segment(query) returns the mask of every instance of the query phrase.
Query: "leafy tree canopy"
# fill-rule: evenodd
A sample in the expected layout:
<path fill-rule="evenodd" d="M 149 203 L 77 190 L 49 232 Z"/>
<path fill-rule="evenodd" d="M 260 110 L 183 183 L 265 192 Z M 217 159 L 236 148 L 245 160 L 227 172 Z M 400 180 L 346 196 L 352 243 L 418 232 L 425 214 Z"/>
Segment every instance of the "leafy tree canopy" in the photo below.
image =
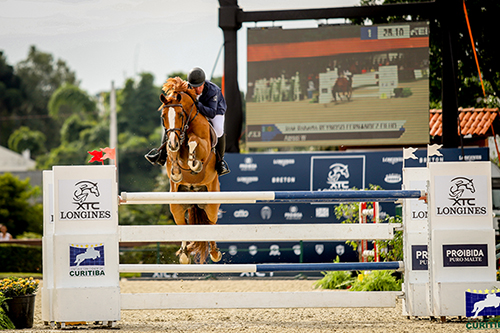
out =
<path fill-rule="evenodd" d="M 2 51 L 0 51 L 0 145 L 7 146 L 7 142 L 10 135 L 15 126 L 14 116 L 19 114 L 23 99 L 24 93 L 21 86 L 21 78 L 15 74 L 14 67 L 8 64 L 7 60 Z"/>
<path fill-rule="evenodd" d="M 90 96 L 75 85 L 67 84 L 62 84 L 52 95 L 49 101 L 48 106 L 50 116 L 56 119 L 69 117 L 71 115 L 78 115 L 82 120 L 87 119 L 97 119 L 97 114 L 96 103 Z"/>
<path fill-rule="evenodd" d="M 8 172 L 0 176 L 0 222 L 5 225 L 13 236 L 19 235 L 26 231 L 41 234 L 42 230 L 43 213 L 41 204 L 32 204 L 32 199 L 40 196 L 41 192 L 39 187 L 32 187 L 29 182 L 29 179 L 21 180 Z"/>
<path fill-rule="evenodd" d="M 118 123 L 118 129 L 120 133 L 128 132 L 132 135 L 141 136 L 148 136 L 154 129 L 160 125 L 160 115 L 157 111 L 160 105 L 159 96 L 161 91 L 159 87 L 154 87 L 154 76 L 149 73 L 141 73 L 139 82 L 135 82 L 132 78 L 127 80 L 117 102 L 119 105 L 119 111 L 117 115 Z"/>
<path fill-rule="evenodd" d="M 467 25 L 462 1 L 450 1 L 438 0 L 439 3 L 444 3 L 448 6 L 452 5 L 457 6 L 459 16 L 451 20 L 456 26 L 457 33 L 455 37 L 454 57 L 458 64 L 457 80 L 458 98 L 458 105 L 464 107 L 500 107 L 500 64 L 496 59 L 497 24 L 496 20 L 500 11 L 500 3 L 496 0 L 469 0 L 465 1 L 479 64 L 484 83 L 486 95 L 483 94 L 470 37 Z M 439 19 L 436 13 L 429 13 L 431 18 L 413 15 L 393 17 L 371 17 L 352 20 L 355 24 L 363 24 L 370 21 L 375 24 L 407 21 L 430 20 L 430 101 L 431 107 L 441 107 L 442 57 L 443 30 Z M 383 4 L 407 3 L 412 2 L 424 2 L 428 0 L 384 0 Z M 377 4 L 377 0 L 361 0 L 359 5 L 368 6 Z"/>
<path fill-rule="evenodd" d="M 25 126 L 22 126 L 14 131 L 10 137 L 8 143 L 8 148 L 21 154 L 24 150 L 29 150 L 31 154 L 31 157 L 35 158 L 41 154 L 46 153 L 46 148 L 44 144 L 46 140 L 45 136 L 42 132 L 31 129 Z"/>
<path fill-rule="evenodd" d="M 66 83 L 78 86 L 76 75 L 67 65 L 62 59 L 55 60 L 51 54 L 39 51 L 35 46 L 31 46 L 26 59 L 18 63 L 15 67 L 15 73 L 21 80 L 21 84 L 23 95 L 22 107 L 14 114 L 10 112 L 10 117 L 15 116 L 15 124 L 8 133 L 8 137 L 15 128 L 22 126 L 26 126 L 30 128 L 35 128 L 43 133 L 46 137 L 47 141 L 45 144 L 49 150 L 59 144 L 59 131 L 54 129 L 59 127 L 55 120 L 48 116 L 48 103 L 53 93 L 61 86 Z"/>

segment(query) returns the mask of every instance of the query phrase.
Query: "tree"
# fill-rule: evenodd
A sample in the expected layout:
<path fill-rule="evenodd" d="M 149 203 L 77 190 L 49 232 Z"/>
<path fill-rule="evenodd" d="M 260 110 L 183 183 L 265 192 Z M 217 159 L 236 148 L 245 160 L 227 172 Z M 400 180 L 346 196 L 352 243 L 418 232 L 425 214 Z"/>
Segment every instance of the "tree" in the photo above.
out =
<path fill-rule="evenodd" d="M 9 65 L 3 53 L 0 50 L 0 145 L 7 146 L 7 142 L 12 131 L 16 126 L 15 118 L 20 112 L 20 108 L 22 104 L 24 96 L 24 93 L 21 86 L 21 78 L 15 74 L 13 66 Z"/>
<path fill-rule="evenodd" d="M 67 119 L 61 129 L 60 135 L 62 141 L 61 145 L 53 149 L 46 155 L 37 158 L 37 168 L 42 169 L 49 169 L 55 165 L 82 165 L 87 163 L 89 159 L 88 151 L 97 149 L 107 147 L 109 143 L 109 122 L 103 121 L 98 122 L 96 121 L 81 120 L 79 115 L 75 114 Z"/>
<path fill-rule="evenodd" d="M 38 156 L 47 152 L 46 148 L 44 144 L 46 140 L 45 136 L 42 132 L 34 130 L 24 126 L 22 126 L 13 132 L 9 138 L 8 145 L 9 149 L 21 153 L 26 150 L 29 150 L 32 158 L 36 158 Z"/>
<path fill-rule="evenodd" d="M 187 79 L 187 74 L 183 72 L 173 72 L 167 75 L 167 79 L 170 78 L 176 77 L 180 77 L 182 79 L 186 81 Z"/>
<path fill-rule="evenodd" d="M 28 179 L 22 181 L 8 172 L 0 176 L 0 221 L 7 226 L 8 230 L 14 237 L 25 232 L 33 232 L 38 234 L 42 234 L 43 218 L 43 211 L 41 203 L 35 204 L 31 203 L 33 199 L 40 196 L 41 192 L 39 187 L 32 187 Z"/>
<path fill-rule="evenodd" d="M 52 94 L 48 103 L 49 115 L 55 119 L 65 119 L 76 114 L 81 120 L 92 119 L 96 120 L 97 116 L 96 102 L 85 92 L 76 86 L 71 84 L 63 84 Z"/>
<path fill-rule="evenodd" d="M 159 96 L 161 91 L 159 87 L 154 87 L 154 76 L 149 73 L 141 73 L 140 80 L 137 85 L 133 79 L 128 79 L 125 84 L 118 102 L 119 106 L 119 112 L 117 113 L 119 133 L 128 132 L 132 135 L 147 137 L 154 129 L 160 125 L 160 113 L 156 111 L 160 105 Z"/>
<path fill-rule="evenodd" d="M 161 167 L 152 165 L 143 157 L 147 151 L 148 142 L 145 137 L 135 136 L 128 133 L 120 133 L 118 139 L 120 149 L 119 150 L 119 185 L 121 191 L 135 192 L 144 191 L 151 191 L 155 186 L 155 180 L 161 171 Z M 157 146 L 159 143 L 160 137 L 158 137 Z"/>
<path fill-rule="evenodd" d="M 161 89 L 154 86 L 154 76 L 148 73 L 141 73 L 140 80 L 137 84 L 133 79 L 127 79 L 125 86 L 119 93 L 117 97 L 118 110 L 117 117 L 118 121 L 119 163 L 119 177 L 120 189 L 128 191 L 150 191 L 154 186 L 156 176 L 160 173 L 161 169 L 150 164 L 144 157 L 148 150 L 154 147 L 158 147 L 161 139 L 161 133 L 159 130 L 161 126 L 161 114 L 157 111 L 160 104 L 159 97 Z"/>
<path fill-rule="evenodd" d="M 35 46 L 31 46 L 27 58 L 16 65 L 15 72 L 21 78 L 22 84 L 22 88 L 25 93 L 25 99 L 21 108 L 17 126 L 26 126 L 32 128 L 36 128 L 45 134 L 47 140 L 46 145 L 49 149 L 59 145 L 59 131 L 53 129 L 59 127 L 55 120 L 49 117 L 48 112 L 48 103 L 53 93 L 61 86 L 66 83 L 78 86 L 75 73 L 71 71 L 64 61 L 60 59 L 56 61 L 51 54 L 38 51 Z"/>

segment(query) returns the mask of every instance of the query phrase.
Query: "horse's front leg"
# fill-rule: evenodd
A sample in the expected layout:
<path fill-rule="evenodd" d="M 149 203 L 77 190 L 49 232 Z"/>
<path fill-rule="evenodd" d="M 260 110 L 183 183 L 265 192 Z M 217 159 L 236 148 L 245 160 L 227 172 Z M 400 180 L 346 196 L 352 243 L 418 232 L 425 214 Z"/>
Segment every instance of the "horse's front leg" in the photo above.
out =
<path fill-rule="evenodd" d="M 178 153 L 172 153 L 167 161 L 167 172 L 170 171 L 169 175 L 169 179 L 175 183 L 179 183 L 183 178 L 183 177 L 178 161 Z"/>
<path fill-rule="evenodd" d="M 186 225 L 185 214 L 187 207 L 183 205 L 175 204 L 171 204 L 170 209 L 173 216 L 174 220 L 177 225 Z M 179 264 L 190 264 L 191 262 L 190 254 L 187 248 L 187 241 L 182 241 L 181 248 L 175 253 L 179 258 Z"/>
<path fill-rule="evenodd" d="M 199 173 L 202 170 L 203 166 L 202 162 L 196 158 L 196 149 L 198 146 L 198 142 L 195 140 L 190 140 L 188 143 L 189 150 L 188 163 L 189 168 L 195 173 Z"/>

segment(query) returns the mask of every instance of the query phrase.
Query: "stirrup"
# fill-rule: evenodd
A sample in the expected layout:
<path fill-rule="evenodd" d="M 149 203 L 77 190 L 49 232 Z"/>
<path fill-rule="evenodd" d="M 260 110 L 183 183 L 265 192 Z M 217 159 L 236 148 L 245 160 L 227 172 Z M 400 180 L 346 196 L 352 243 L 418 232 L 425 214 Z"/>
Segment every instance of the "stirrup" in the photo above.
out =
<path fill-rule="evenodd" d="M 159 150 L 155 148 L 143 156 L 152 164 L 155 165 L 165 166 L 167 155 L 165 150 Z"/>
<path fill-rule="evenodd" d="M 157 151 L 159 150 L 155 148 L 151 150 L 145 155 L 143 156 L 153 165 L 155 165 L 157 162 L 160 156 L 160 153 Z"/>

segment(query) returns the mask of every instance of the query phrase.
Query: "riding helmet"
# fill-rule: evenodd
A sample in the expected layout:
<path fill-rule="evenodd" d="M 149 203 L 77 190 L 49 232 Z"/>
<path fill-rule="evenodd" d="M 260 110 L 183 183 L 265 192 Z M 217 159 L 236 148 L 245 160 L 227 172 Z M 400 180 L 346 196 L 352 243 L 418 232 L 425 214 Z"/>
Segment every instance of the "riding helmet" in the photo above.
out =
<path fill-rule="evenodd" d="M 202 85 L 205 81 L 206 75 L 205 77 L 205 73 L 202 68 L 196 67 L 195 67 L 189 72 L 188 77 L 188 82 L 190 83 L 192 87 L 198 87 Z"/>

